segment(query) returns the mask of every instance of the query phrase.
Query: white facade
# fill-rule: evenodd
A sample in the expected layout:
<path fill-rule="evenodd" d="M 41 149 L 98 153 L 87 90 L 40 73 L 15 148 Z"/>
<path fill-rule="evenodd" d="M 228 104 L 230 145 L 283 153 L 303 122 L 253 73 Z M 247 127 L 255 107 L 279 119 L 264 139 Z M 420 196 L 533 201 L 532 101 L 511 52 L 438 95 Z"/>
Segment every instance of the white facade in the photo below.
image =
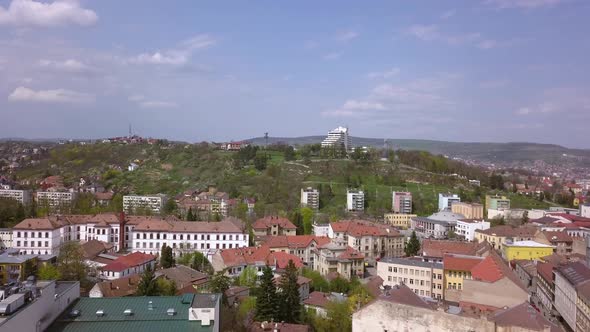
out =
<path fill-rule="evenodd" d="M 329 236 L 330 228 L 330 224 L 315 224 L 314 222 L 313 227 L 313 234 L 317 236 Z"/>
<path fill-rule="evenodd" d="M 340 147 L 344 148 L 346 152 L 352 151 L 352 146 L 351 139 L 349 135 L 349 131 L 348 128 L 342 127 L 338 127 L 328 133 L 328 136 L 323 140 L 321 144 L 322 148 L 331 147 Z"/>
<path fill-rule="evenodd" d="M 448 209 L 449 210 L 451 209 L 452 203 L 461 201 L 459 195 L 455 194 L 439 193 L 438 198 L 438 210 L 441 211 Z"/>
<path fill-rule="evenodd" d="M 28 190 L 14 190 L 0 189 L 0 198 L 7 198 L 16 200 L 22 204 L 22 205 L 26 205 L 29 204 L 31 197 L 31 192 Z"/>
<path fill-rule="evenodd" d="M 72 192 L 58 192 L 48 191 L 46 192 L 37 192 L 36 197 L 38 204 L 46 203 L 50 208 L 58 208 L 64 206 L 70 206 L 75 198 L 76 194 Z"/>
<path fill-rule="evenodd" d="M 463 220 L 459 219 L 456 224 L 455 231 L 456 234 L 463 237 L 468 241 L 473 241 L 475 237 L 475 230 L 485 230 L 490 228 L 490 223 L 483 220 Z"/>
<path fill-rule="evenodd" d="M 363 211 L 364 209 L 364 192 L 359 190 L 348 190 L 347 193 L 347 210 L 350 211 Z"/>
<path fill-rule="evenodd" d="M 580 216 L 583 217 L 590 218 L 590 205 L 586 204 L 582 204 L 581 206 L 580 204 Z"/>
<path fill-rule="evenodd" d="M 319 192 L 317 189 L 311 188 L 310 187 L 305 189 L 301 189 L 301 206 L 304 207 L 308 207 L 312 209 L 317 210 L 319 209 Z"/>
<path fill-rule="evenodd" d="M 62 238 L 62 228 L 50 230 L 34 230 L 36 231 L 15 229 L 12 230 L 13 236 L 13 248 L 19 249 L 20 254 L 36 254 L 47 255 L 58 254 L 60 245 L 63 243 Z"/>
<path fill-rule="evenodd" d="M 4 229 L 0 229 L 0 249 L 4 249 L 11 248 L 13 247 L 12 238 L 13 237 L 12 233 L 12 229 L 8 228 L 2 228 Z"/>
<path fill-rule="evenodd" d="M 147 266 L 150 266 L 151 270 L 154 271 L 156 262 L 154 258 L 154 260 L 135 266 L 129 267 L 125 269 L 118 271 L 113 271 L 106 269 L 101 271 L 100 275 L 102 279 L 110 280 L 114 280 L 136 274 L 142 274 L 145 270 Z"/>
<path fill-rule="evenodd" d="M 424 297 L 430 297 L 434 299 L 442 299 L 444 288 L 443 267 L 442 263 L 426 262 L 400 258 L 393 258 L 387 257 L 377 262 L 377 275 L 383 279 L 383 286 L 394 286 L 404 284 L 418 295 Z"/>
<path fill-rule="evenodd" d="M 123 207 L 124 211 L 132 211 L 138 208 L 146 208 L 151 210 L 155 214 L 160 214 L 163 208 L 167 198 L 163 195 L 144 196 L 134 195 L 124 195 L 123 198 Z"/>
<path fill-rule="evenodd" d="M 555 308 L 560 314 L 569 326 L 574 330 L 576 326 L 576 307 L 577 293 L 573 285 L 569 283 L 567 279 L 559 273 L 554 273 L 555 277 Z"/>

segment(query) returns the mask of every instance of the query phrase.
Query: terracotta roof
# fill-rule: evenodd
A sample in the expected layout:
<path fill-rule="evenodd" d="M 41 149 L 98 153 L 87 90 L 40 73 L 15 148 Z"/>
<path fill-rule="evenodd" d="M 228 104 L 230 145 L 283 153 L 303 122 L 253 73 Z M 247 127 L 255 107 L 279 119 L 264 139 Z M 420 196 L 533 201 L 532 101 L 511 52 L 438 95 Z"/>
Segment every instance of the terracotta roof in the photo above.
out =
<path fill-rule="evenodd" d="M 138 222 L 135 231 L 150 231 L 159 232 L 163 231 L 172 232 L 210 233 L 242 233 L 241 229 L 229 220 L 224 220 L 217 222 L 210 222 L 206 221 L 202 222 L 172 221 L 153 218 L 147 218 Z"/>
<path fill-rule="evenodd" d="M 256 220 L 252 225 L 252 229 L 268 229 L 273 225 L 277 225 L 282 228 L 287 229 L 296 229 L 297 227 L 286 218 L 273 216 L 269 216 Z"/>
<path fill-rule="evenodd" d="M 97 284 L 104 297 L 116 297 L 131 296 L 135 294 L 137 290 L 141 278 L 141 274 L 135 274 L 126 277 L 117 279 L 110 281 L 106 281 L 98 283 Z"/>
<path fill-rule="evenodd" d="M 267 258 L 270 253 L 269 247 L 264 245 L 259 247 L 247 247 L 227 249 L 223 249 L 219 252 L 223 260 L 225 266 L 230 267 L 248 265 L 253 265 L 257 263 L 261 264 L 265 264 Z"/>
<path fill-rule="evenodd" d="M 266 236 L 263 243 L 271 248 L 282 248 L 286 247 L 291 248 L 305 248 L 309 247 L 313 240 L 319 246 L 330 242 L 330 239 L 327 237 L 323 237 L 312 235 L 300 235 L 290 236 L 283 235 L 279 236 Z"/>
<path fill-rule="evenodd" d="M 13 229 L 20 230 L 52 230 L 60 228 L 68 224 L 63 221 L 56 218 L 48 217 L 50 218 L 29 218 L 22 221 L 13 227 Z"/>
<path fill-rule="evenodd" d="M 529 222 L 531 223 L 546 224 L 550 224 L 560 220 L 560 219 L 548 216 L 545 216 L 540 218 L 534 219 L 530 219 Z"/>
<path fill-rule="evenodd" d="M 382 236 L 395 237 L 402 236 L 398 230 L 391 226 L 383 224 L 376 223 L 364 220 L 344 220 L 342 221 L 334 222 L 330 224 L 334 232 L 343 232 L 355 237 L 370 236 Z"/>
<path fill-rule="evenodd" d="M 297 279 L 297 285 L 300 286 L 305 284 L 309 284 L 312 280 L 308 278 L 302 276 L 298 276 Z M 282 275 L 276 276 L 278 277 L 273 278 L 273 283 L 274 281 L 275 285 L 279 285 L 281 281 L 282 277 Z"/>
<path fill-rule="evenodd" d="M 183 265 L 177 265 L 177 266 L 166 269 L 157 270 L 155 273 L 156 277 L 164 277 L 169 280 L 173 280 L 176 284 L 177 288 L 182 288 L 190 284 L 194 284 L 197 285 L 205 283 L 208 281 L 208 275 Z"/>
<path fill-rule="evenodd" d="M 417 307 L 426 308 L 424 309 L 434 310 L 433 306 L 429 304 L 417 295 L 409 288 L 405 285 L 400 285 L 398 286 L 394 286 L 389 290 L 388 290 L 382 295 L 378 298 L 388 301 L 402 304 Z"/>
<path fill-rule="evenodd" d="M 383 284 L 384 280 L 381 277 L 377 276 L 371 276 L 366 284 L 367 289 L 372 296 L 374 297 L 378 297 L 381 293 L 381 288 L 380 288 Z"/>
<path fill-rule="evenodd" d="M 268 266 L 274 266 L 277 268 L 282 269 L 286 268 L 290 260 L 292 260 L 297 268 L 300 268 L 304 266 L 300 258 L 294 255 L 288 253 L 280 252 L 273 252 L 268 256 L 266 261 Z"/>
<path fill-rule="evenodd" d="M 422 243 L 422 251 L 424 256 L 433 257 L 438 257 L 442 258 L 446 253 L 452 254 L 475 255 L 478 244 L 475 242 L 465 242 L 446 240 L 442 240 L 424 239 Z"/>
<path fill-rule="evenodd" d="M 550 216 L 562 217 L 560 218 L 566 219 L 572 222 L 590 222 L 590 218 L 573 215 L 565 213 L 555 213 L 551 212 L 547 214 Z"/>
<path fill-rule="evenodd" d="M 267 322 L 263 323 L 259 322 L 253 322 L 248 329 L 249 332 L 277 331 L 284 332 L 308 332 L 311 330 L 308 325 L 283 323 Z"/>
<path fill-rule="evenodd" d="M 565 232 L 555 231 L 544 231 L 543 233 L 547 240 L 553 244 L 553 243 L 564 242 L 573 242 L 573 241 L 572 237 Z"/>
<path fill-rule="evenodd" d="M 523 290 L 526 290 L 519 278 L 514 272 L 506 263 L 495 251 L 491 251 L 489 255 L 481 262 L 472 268 L 471 272 L 474 280 L 477 280 L 489 282 L 495 282 L 503 278 L 507 278 Z"/>
<path fill-rule="evenodd" d="M 103 267 L 103 271 L 120 272 L 129 268 L 142 265 L 155 260 L 156 258 L 155 256 L 139 252 L 135 252 L 128 255 L 120 257 Z"/>
<path fill-rule="evenodd" d="M 533 227 L 529 227 L 525 226 L 516 228 L 506 225 L 502 225 L 498 226 L 492 227 L 486 230 L 476 230 L 476 232 L 484 234 L 493 236 L 506 237 L 533 237 L 537 231 L 537 228 Z"/>
<path fill-rule="evenodd" d="M 443 265 L 445 270 L 466 271 L 470 271 L 477 265 L 483 261 L 482 257 L 462 255 L 445 254 L 443 258 Z"/>
<path fill-rule="evenodd" d="M 552 284 L 554 280 L 553 267 L 554 269 L 555 265 L 549 262 L 545 262 L 539 261 L 537 263 L 537 275 L 540 276 L 548 282 Z"/>
<path fill-rule="evenodd" d="M 330 295 L 331 294 L 322 292 L 316 291 L 310 293 L 308 298 L 303 301 L 303 304 L 317 307 L 324 308 L 330 303 Z"/>
<path fill-rule="evenodd" d="M 352 259 L 362 259 L 364 258 L 364 254 L 361 253 L 353 248 L 349 246 L 347 246 L 345 251 L 338 256 L 339 259 L 347 259 L 345 260 Z"/>
<path fill-rule="evenodd" d="M 83 252 L 84 258 L 89 259 L 93 259 L 99 254 L 107 252 L 113 249 L 114 245 L 104 242 L 96 240 L 91 240 L 81 244 L 80 246 Z"/>
<path fill-rule="evenodd" d="M 543 315 L 526 302 L 525 302 L 517 306 L 504 310 L 500 310 L 495 313 L 491 320 L 495 322 L 497 326 L 506 327 L 519 327 L 531 331 L 544 331 L 544 327 L 550 327 L 550 332 L 558 332 L 563 330 L 561 328 L 545 319 Z"/>

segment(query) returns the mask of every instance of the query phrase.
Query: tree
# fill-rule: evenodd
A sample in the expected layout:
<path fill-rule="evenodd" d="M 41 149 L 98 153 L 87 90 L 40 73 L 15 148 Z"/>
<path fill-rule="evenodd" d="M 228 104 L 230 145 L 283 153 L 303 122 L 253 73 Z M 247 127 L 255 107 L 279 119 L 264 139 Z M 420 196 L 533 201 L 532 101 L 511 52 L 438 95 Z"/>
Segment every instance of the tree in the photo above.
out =
<path fill-rule="evenodd" d="M 303 222 L 303 230 L 305 235 L 309 235 L 312 231 L 312 227 L 314 212 L 313 210 L 307 207 L 304 207 L 300 209 Z"/>
<path fill-rule="evenodd" d="M 172 215 L 176 213 L 177 209 L 177 205 L 174 199 L 168 199 L 165 204 L 163 208 L 163 214 L 166 215 Z"/>
<path fill-rule="evenodd" d="M 458 238 L 457 237 L 457 235 L 455 231 L 451 229 L 451 230 L 448 231 L 447 238 L 452 239 Z"/>
<path fill-rule="evenodd" d="M 231 281 L 230 277 L 226 276 L 224 271 L 220 271 L 215 274 L 211 279 L 209 283 L 210 290 L 215 293 L 221 293 L 224 305 L 228 305 L 227 301 L 226 292 L 230 287 Z"/>
<path fill-rule="evenodd" d="M 57 267 L 53 265 L 49 264 L 44 264 L 38 269 L 37 274 L 37 278 L 40 280 L 57 280 L 61 279 L 61 276 Z"/>
<path fill-rule="evenodd" d="M 192 211 L 192 207 L 189 207 L 189 209 L 186 215 L 186 220 L 189 221 L 196 221 L 196 218 Z"/>
<path fill-rule="evenodd" d="M 160 261 L 160 265 L 164 268 L 169 268 L 174 266 L 175 265 L 175 261 L 173 255 L 172 248 L 168 246 L 164 243 L 161 250 Z"/>
<path fill-rule="evenodd" d="M 151 265 L 147 265 L 143 273 L 137 289 L 136 295 L 141 296 L 158 296 L 158 286 L 156 281 L 154 272 L 151 267 Z"/>
<path fill-rule="evenodd" d="M 410 239 L 406 245 L 405 252 L 406 256 L 410 257 L 411 256 L 415 256 L 419 253 L 420 249 L 420 243 L 416 235 L 415 231 L 413 231 L 411 235 Z"/>
<path fill-rule="evenodd" d="M 327 314 L 326 318 L 316 317 L 313 323 L 315 331 L 319 332 L 342 331 L 352 331 L 352 313 L 349 307 L 348 302 L 344 302 L 330 302 L 327 306 Z"/>
<path fill-rule="evenodd" d="M 292 161 L 296 159 L 294 148 L 291 146 L 289 146 L 285 148 L 284 155 L 284 159 L 287 161 Z"/>
<path fill-rule="evenodd" d="M 299 288 L 297 282 L 298 276 L 298 272 L 292 260 L 289 260 L 288 264 L 280 280 L 279 313 L 280 320 L 289 323 L 299 323 L 301 316 L 302 308 L 300 300 Z"/>
<path fill-rule="evenodd" d="M 172 296 L 176 295 L 177 291 L 177 287 L 175 281 L 173 280 L 168 280 L 164 277 L 156 279 L 157 294 L 161 296 Z"/>
<path fill-rule="evenodd" d="M 82 250 L 79 243 L 75 241 L 70 241 L 61 245 L 58 257 L 57 258 L 57 266 L 62 280 L 69 281 L 83 281 L 86 279 L 87 271 Z"/>
<path fill-rule="evenodd" d="M 23 280 L 32 275 L 34 275 L 38 272 L 35 270 L 37 270 L 35 265 L 32 259 L 29 259 L 25 261 L 25 262 L 21 276 L 20 276 L 22 280 Z"/>
<path fill-rule="evenodd" d="M 343 293 L 347 293 L 350 289 L 350 283 L 345 279 L 339 276 L 330 281 L 330 289 L 332 292 Z"/>
<path fill-rule="evenodd" d="M 255 268 L 251 266 L 247 266 L 242 272 L 239 277 L 238 280 L 239 285 L 242 286 L 252 288 L 256 286 L 257 282 L 257 272 Z"/>
<path fill-rule="evenodd" d="M 254 159 L 254 166 L 257 170 L 262 171 L 266 169 L 267 167 L 268 159 L 266 154 L 257 154 L 255 158 Z"/>
<path fill-rule="evenodd" d="M 311 279 L 311 286 L 315 292 L 316 291 L 326 292 L 330 290 L 330 286 L 327 280 L 317 271 L 315 271 L 310 269 L 304 268 L 302 272 L 303 276 L 308 278 Z"/>
<path fill-rule="evenodd" d="M 266 321 L 277 320 L 279 317 L 279 304 L 276 292 L 276 288 L 273 279 L 273 274 L 270 267 L 266 266 L 263 270 L 263 273 L 260 279 L 259 294 L 256 300 L 256 319 L 260 321 Z"/>

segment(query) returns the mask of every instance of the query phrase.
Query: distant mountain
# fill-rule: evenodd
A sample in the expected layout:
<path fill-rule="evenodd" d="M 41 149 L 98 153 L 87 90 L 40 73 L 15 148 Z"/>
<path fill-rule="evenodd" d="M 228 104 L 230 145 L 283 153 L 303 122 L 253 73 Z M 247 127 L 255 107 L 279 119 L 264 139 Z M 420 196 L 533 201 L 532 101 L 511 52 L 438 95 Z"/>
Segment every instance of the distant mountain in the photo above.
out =
<path fill-rule="evenodd" d="M 413 139 L 392 139 L 372 138 L 352 137 L 353 146 L 366 146 L 378 148 L 386 147 L 395 149 L 414 150 L 422 150 L 437 154 L 447 155 L 453 157 L 491 162 L 529 162 L 535 160 L 542 160 L 549 163 L 561 163 L 566 159 L 582 166 L 590 167 L 590 150 L 584 149 L 571 149 L 558 145 L 521 142 L 497 143 L 473 142 L 455 142 Z M 299 145 L 320 143 L 326 136 L 306 136 L 302 137 L 268 137 L 269 144 L 282 142 L 291 145 Z M 246 140 L 256 145 L 265 145 L 265 137 L 257 137 Z"/>

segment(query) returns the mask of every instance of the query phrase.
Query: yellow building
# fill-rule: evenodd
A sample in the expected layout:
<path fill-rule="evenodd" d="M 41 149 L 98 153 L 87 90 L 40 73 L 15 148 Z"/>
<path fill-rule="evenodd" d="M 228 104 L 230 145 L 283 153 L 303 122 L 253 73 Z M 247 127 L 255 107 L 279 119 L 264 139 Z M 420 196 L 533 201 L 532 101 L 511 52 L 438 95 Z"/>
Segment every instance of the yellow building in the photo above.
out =
<path fill-rule="evenodd" d="M 472 274 L 471 270 L 478 264 L 483 261 L 483 257 L 463 255 L 453 254 L 447 254 L 443 256 L 444 279 L 444 298 L 448 301 L 459 301 L 461 292 L 464 284 L 464 280 L 468 279 L 472 279 Z"/>
<path fill-rule="evenodd" d="M 483 219 L 484 215 L 483 210 L 483 205 L 476 203 L 454 202 L 451 206 L 451 212 L 463 215 L 467 219 Z"/>
<path fill-rule="evenodd" d="M 555 246 L 548 245 L 533 241 L 516 241 L 518 242 L 506 243 L 503 246 L 503 258 L 508 261 L 511 261 L 516 259 L 523 260 L 538 260 L 542 257 L 548 256 L 554 253 Z"/>
<path fill-rule="evenodd" d="M 504 244 L 508 242 L 533 240 L 538 230 L 536 227 L 521 227 L 515 228 L 508 225 L 500 225 L 484 230 L 475 230 L 475 240 L 480 243 L 486 241 L 495 249 L 502 250 Z"/>
<path fill-rule="evenodd" d="M 25 272 L 31 273 L 35 273 L 36 269 L 37 269 L 38 259 L 37 255 L 12 255 L 7 253 L 0 255 L 0 281 L 2 285 L 10 281 L 17 281 L 15 280 L 23 281 L 27 276 Z"/>
<path fill-rule="evenodd" d="M 411 222 L 411 218 L 416 217 L 418 216 L 414 214 L 389 213 L 388 213 L 384 215 L 385 224 L 386 223 L 395 227 L 406 229 L 410 228 Z"/>

